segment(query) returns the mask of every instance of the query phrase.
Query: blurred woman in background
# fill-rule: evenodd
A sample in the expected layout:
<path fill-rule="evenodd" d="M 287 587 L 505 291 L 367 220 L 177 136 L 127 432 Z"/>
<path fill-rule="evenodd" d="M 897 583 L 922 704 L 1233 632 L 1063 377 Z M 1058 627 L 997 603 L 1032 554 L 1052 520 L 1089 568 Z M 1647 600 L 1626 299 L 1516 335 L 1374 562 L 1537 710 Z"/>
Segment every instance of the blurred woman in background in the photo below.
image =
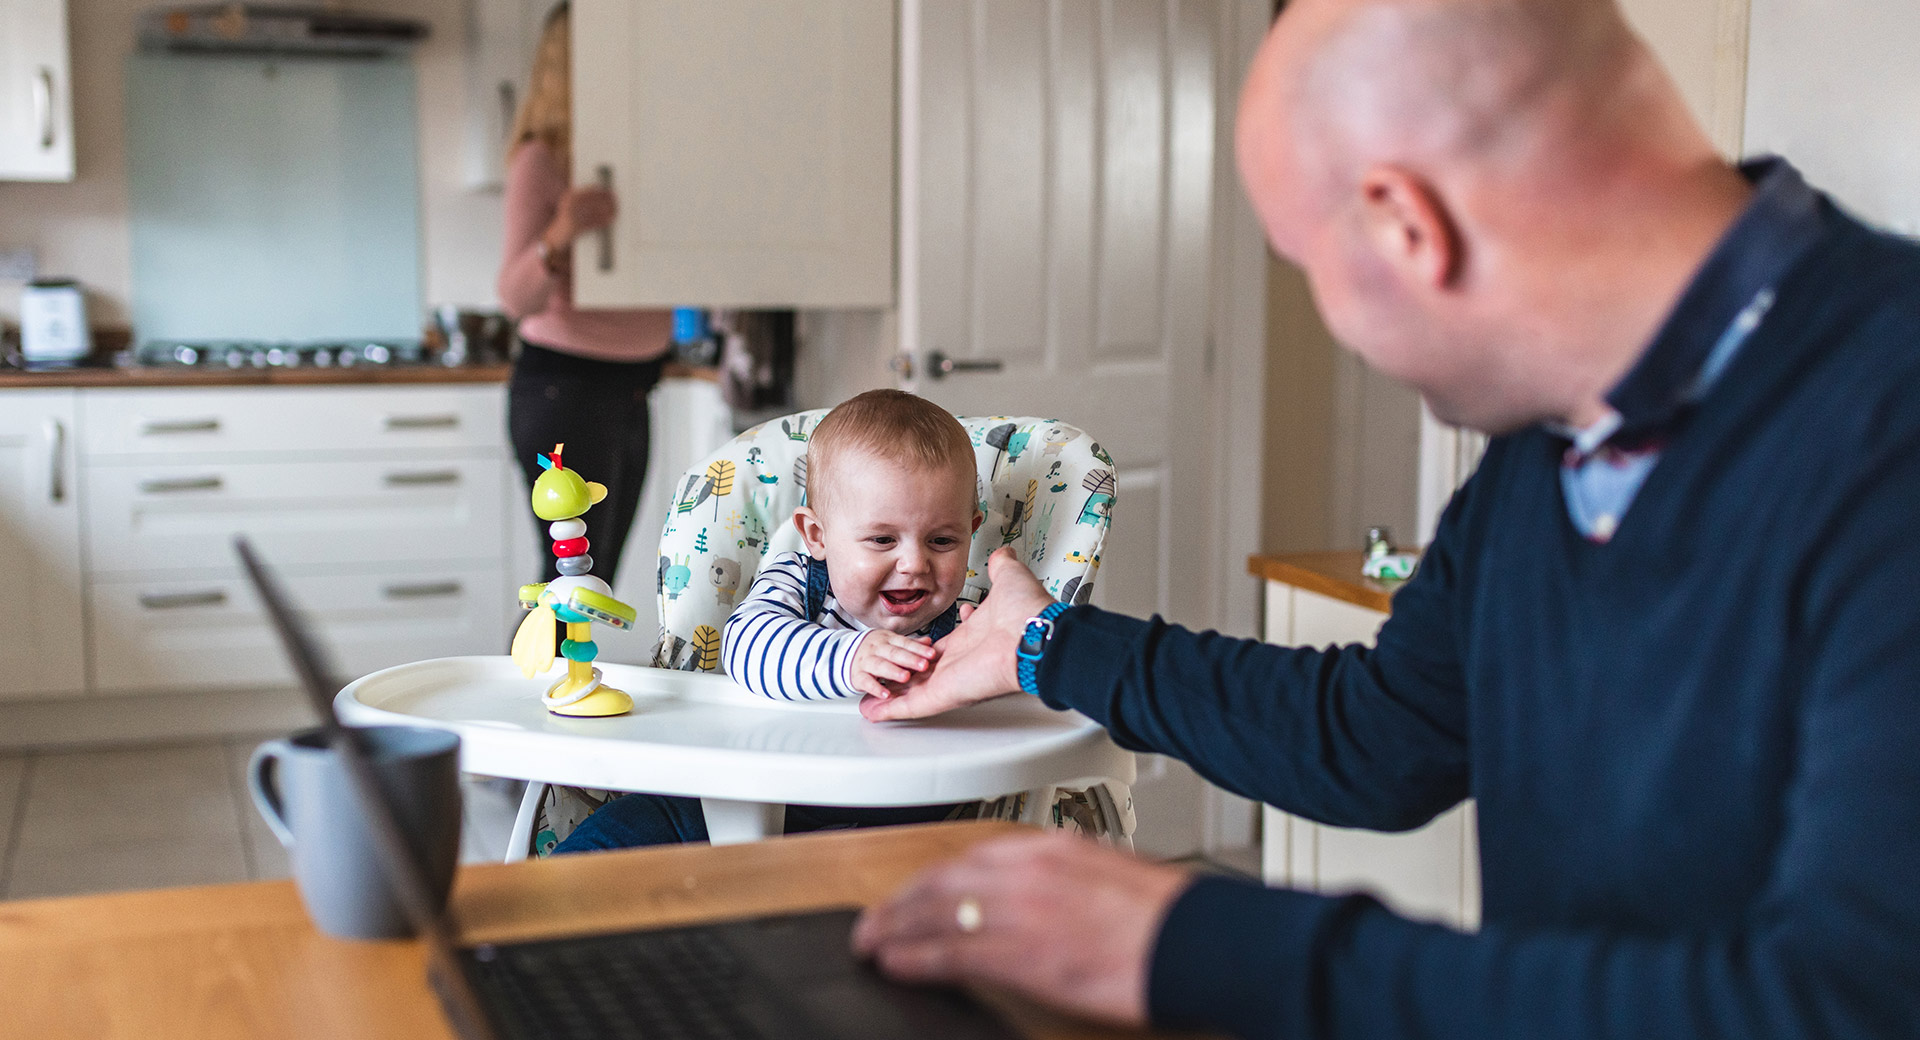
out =
<path fill-rule="evenodd" d="M 604 188 L 571 186 L 570 10 L 563 1 L 546 18 L 524 104 L 520 107 L 510 139 L 504 195 L 504 255 L 496 290 L 504 309 L 517 320 L 520 343 L 509 386 L 508 423 L 512 445 L 530 487 L 540 471 L 534 456 L 565 442 L 564 465 L 609 488 L 607 499 L 586 516 L 594 574 L 612 584 L 648 469 L 650 421 L 647 395 L 659 379 L 671 337 L 670 310 L 576 310 L 572 301 L 572 245 L 578 237 L 609 226 L 617 210 L 614 195 Z M 535 533 L 551 579 L 553 562 L 543 524 Z"/>

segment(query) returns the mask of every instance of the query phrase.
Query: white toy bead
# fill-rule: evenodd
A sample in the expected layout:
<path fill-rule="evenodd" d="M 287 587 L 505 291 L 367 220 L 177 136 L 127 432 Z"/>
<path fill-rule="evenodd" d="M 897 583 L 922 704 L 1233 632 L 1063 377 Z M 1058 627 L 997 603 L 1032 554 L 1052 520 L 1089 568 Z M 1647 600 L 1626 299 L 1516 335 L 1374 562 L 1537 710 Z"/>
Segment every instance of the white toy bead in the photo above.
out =
<path fill-rule="evenodd" d="M 547 591 L 553 593 L 557 601 L 565 602 L 568 592 L 574 588 L 584 588 L 610 597 L 612 593 L 610 586 L 603 580 L 591 575 L 565 576 L 557 578 L 547 584 Z"/>
<path fill-rule="evenodd" d="M 573 518 L 552 522 L 549 527 L 549 534 L 552 540 L 557 541 L 580 537 L 586 534 L 587 526 L 583 519 Z"/>

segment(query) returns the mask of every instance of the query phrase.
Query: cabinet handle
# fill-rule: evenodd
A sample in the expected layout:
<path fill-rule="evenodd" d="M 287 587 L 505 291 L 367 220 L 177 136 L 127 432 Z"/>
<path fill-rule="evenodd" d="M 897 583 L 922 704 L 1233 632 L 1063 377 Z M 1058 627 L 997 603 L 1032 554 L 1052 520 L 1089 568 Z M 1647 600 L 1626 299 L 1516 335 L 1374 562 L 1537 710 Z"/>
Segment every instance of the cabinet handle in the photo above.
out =
<path fill-rule="evenodd" d="M 424 472 L 401 472 L 389 473 L 384 476 L 384 483 L 390 487 L 414 487 L 452 485 L 460 483 L 461 473 L 455 470 Z"/>
<path fill-rule="evenodd" d="M 54 504 L 61 504 L 66 499 L 65 478 L 65 445 L 66 437 L 64 424 L 57 419 L 48 419 L 48 435 L 50 444 L 49 499 Z"/>
<path fill-rule="evenodd" d="M 215 417 L 203 419 L 163 420 L 147 421 L 140 426 L 141 435 L 161 435 L 191 433 L 205 433 L 218 432 L 221 428 L 221 421 Z"/>
<path fill-rule="evenodd" d="M 53 109 L 53 80 L 51 68 L 43 66 L 38 69 L 33 86 L 33 103 L 37 121 L 40 127 L 39 147 L 43 150 L 50 150 L 55 144 L 55 125 Z"/>
<path fill-rule="evenodd" d="M 1003 370 L 1004 362 L 997 359 L 958 359 L 952 358 L 939 351 L 934 351 L 928 356 L 927 373 L 930 378 L 937 380 L 956 373 L 995 372 Z"/>
<path fill-rule="evenodd" d="M 614 268 L 614 256 L 613 227 L 611 223 L 598 231 L 599 243 L 598 268 L 601 272 L 611 272 Z M 597 179 L 600 187 L 612 192 L 614 184 L 613 171 L 609 165 L 599 165 L 597 169 Z"/>
<path fill-rule="evenodd" d="M 159 594 L 142 594 L 137 598 L 141 606 L 149 610 L 164 610 L 225 605 L 229 596 L 224 590 L 215 589 L 205 591 Z"/>
<path fill-rule="evenodd" d="M 388 585 L 383 588 L 383 595 L 388 599 L 400 600 L 450 597 L 460 595 L 463 591 L 463 584 L 457 581 L 446 582 Z"/>
<path fill-rule="evenodd" d="M 460 424 L 460 417 L 455 413 L 432 415 L 390 415 L 385 418 L 384 425 L 388 431 L 457 428 Z"/>
<path fill-rule="evenodd" d="M 223 478 L 218 476 L 160 479 L 144 481 L 138 485 L 139 491 L 149 494 L 163 494 L 196 491 L 211 491 L 223 489 L 224 483 Z"/>

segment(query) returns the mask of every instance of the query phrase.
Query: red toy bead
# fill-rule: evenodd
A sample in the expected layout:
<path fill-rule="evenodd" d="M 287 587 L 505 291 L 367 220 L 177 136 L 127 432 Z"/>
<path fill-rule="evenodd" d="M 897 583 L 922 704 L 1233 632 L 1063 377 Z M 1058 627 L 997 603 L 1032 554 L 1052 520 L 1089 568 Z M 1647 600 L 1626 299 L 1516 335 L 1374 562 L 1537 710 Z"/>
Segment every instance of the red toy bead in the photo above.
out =
<path fill-rule="evenodd" d="M 569 557 L 583 555 L 589 550 L 589 540 L 584 537 L 578 537 L 554 541 L 552 545 L 553 552 L 556 557 Z"/>

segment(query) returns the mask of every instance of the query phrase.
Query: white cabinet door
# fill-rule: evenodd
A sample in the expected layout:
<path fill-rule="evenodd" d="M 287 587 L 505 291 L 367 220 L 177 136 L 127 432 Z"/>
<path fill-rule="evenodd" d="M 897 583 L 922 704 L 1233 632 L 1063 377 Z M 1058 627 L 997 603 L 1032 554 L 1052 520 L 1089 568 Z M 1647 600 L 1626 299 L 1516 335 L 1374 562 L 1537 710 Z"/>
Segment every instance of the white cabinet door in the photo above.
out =
<path fill-rule="evenodd" d="M 66 0 L 0 0 L 0 180 L 71 181 L 75 174 Z"/>
<path fill-rule="evenodd" d="M 7 390 L 0 397 L 0 698 L 40 698 L 81 693 L 85 684 L 81 616 L 80 526 L 74 460 L 74 393 L 66 390 Z"/>
<path fill-rule="evenodd" d="M 1268 807 L 1263 814 L 1263 872 L 1266 882 L 1326 893 L 1368 891 L 1405 916 L 1467 928 L 1477 927 L 1479 919 L 1478 855 L 1473 804 L 1469 801 L 1444 813 L 1418 830 L 1397 835 L 1326 826 Z M 1267 593 L 1267 641 L 1288 645 L 1318 646 L 1372 643 L 1388 615 L 1279 583 L 1269 583 Z"/>
<path fill-rule="evenodd" d="M 885 307 L 893 301 L 895 14 L 892 0 L 576 0 L 572 7 L 574 182 L 610 184 L 621 204 L 610 234 L 580 239 L 574 253 L 574 296 L 581 307 L 706 305 L 710 306 Z"/>

